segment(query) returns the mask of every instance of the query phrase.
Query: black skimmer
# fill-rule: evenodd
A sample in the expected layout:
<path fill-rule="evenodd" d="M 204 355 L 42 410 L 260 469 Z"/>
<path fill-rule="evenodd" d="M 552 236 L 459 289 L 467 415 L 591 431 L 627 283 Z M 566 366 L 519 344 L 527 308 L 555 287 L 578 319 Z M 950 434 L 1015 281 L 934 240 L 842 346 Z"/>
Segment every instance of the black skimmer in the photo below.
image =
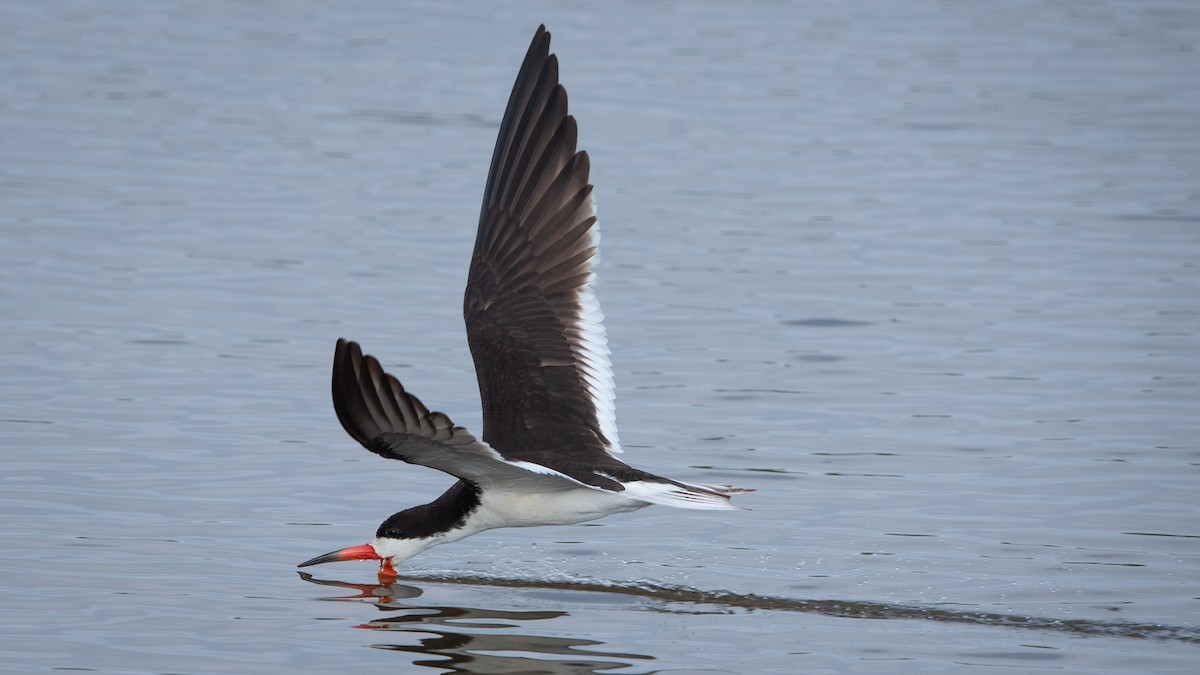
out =
<path fill-rule="evenodd" d="M 576 149 L 577 123 L 567 110 L 567 94 L 559 83 L 557 57 L 549 52 L 550 34 L 540 26 L 517 76 L 499 132 L 488 176 L 464 301 L 464 314 L 470 350 L 475 363 L 483 411 L 482 441 L 440 412 L 431 412 L 353 341 L 337 340 L 332 375 L 332 396 L 338 419 L 350 436 L 377 455 L 437 469 L 460 479 L 434 502 L 395 513 L 380 525 L 374 541 L 312 558 L 300 567 L 341 560 L 380 560 L 380 575 L 395 576 L 395 565 L 435 545 L 449 543 L 491 528 L 574 524 L 655 504 L 698 509 L 736 509 L 729 496 L 743 489 L 676 481 L 635 469 L 615 457 L 621 452 L 615 423 L 613 382 L 602 316 L 592 285 L 598 243 L 587 153 Z"/>

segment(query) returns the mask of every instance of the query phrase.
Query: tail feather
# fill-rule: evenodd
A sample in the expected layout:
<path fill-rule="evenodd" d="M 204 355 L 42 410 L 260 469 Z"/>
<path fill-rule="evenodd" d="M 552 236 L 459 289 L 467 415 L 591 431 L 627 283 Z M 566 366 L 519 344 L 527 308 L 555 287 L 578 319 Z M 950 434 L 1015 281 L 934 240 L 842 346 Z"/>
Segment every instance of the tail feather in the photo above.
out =
<path fill-rule="evenodd" d="M 733 504 L 730 496 L 734 494 L 754 491 L 752 489 L 738 488 L 726 485 L 715 485 L 641 480 L 625 483 L 624 495 L 641 501 L 680 508 L 726 510 L 748 510 L 743 507 Z"/>

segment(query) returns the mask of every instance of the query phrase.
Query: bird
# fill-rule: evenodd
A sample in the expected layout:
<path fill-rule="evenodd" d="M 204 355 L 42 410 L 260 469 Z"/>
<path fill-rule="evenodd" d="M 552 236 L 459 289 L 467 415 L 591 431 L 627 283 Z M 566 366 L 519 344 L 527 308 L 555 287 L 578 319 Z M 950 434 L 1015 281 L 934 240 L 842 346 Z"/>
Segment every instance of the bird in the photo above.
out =
<path fill-rule="evenodd" d="M 482 438 L 453 423 L 446 414 L 430 410 L 354 341 L 337 339 L 332 370 L 332 398 L 337 417 L 346 432 L 368 450 L 383 457 L 440 470 L 459 480 L 433 502 L 398 512 L 383 521 L 372 541 L 311 558 L 298 567 L 348 560 L 378 560 L 380 577 L 396 577 L 396 565 L 428 549 L 493 528 L 575 524 L 655 504 L 694 509 L 737 509 L 730 496 L 748 489 L 679 481 L 634 468 L 617 458 L 622 453 L 615 420 L 613 372 L 594 281 L 599 242 L 588 153 L 577 149 L 577 121 L 568 112 L 566 91 L 559 81 L 558 59 L 549 49 L 551 35 L 543 25 L 537 29 L 516 78 L 500 127 L 487 177 L 462 311 L 482 402 Z"/>

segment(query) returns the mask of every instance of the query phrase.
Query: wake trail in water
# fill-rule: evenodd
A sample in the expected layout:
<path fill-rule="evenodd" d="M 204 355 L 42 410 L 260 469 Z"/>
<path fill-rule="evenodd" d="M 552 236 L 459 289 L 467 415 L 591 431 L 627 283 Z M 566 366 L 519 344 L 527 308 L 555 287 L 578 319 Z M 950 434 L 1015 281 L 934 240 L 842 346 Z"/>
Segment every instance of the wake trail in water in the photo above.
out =
<path fill-rule="evenodd" d="M 717 590 L 709 591 L 648 581 L 621 582 L 564 576 L 560 577 L 518 578 L 445 572 L 402 576 L 401 581 L 618 594 L 650 599 L 671 603 L 683 603 L 753 611 L 781 611 L 810 613 L 843 618 L 920 620 L 1058 632 L 1087 636 L 1161 640 L 1200 644 L 1200 629 L 1193 627 L 1122 621 L 1103 621 L 1084 619 L 1064 619 L 948 608 L 925 605 L 912 605 L 854 600 L 801 599 Z"/>

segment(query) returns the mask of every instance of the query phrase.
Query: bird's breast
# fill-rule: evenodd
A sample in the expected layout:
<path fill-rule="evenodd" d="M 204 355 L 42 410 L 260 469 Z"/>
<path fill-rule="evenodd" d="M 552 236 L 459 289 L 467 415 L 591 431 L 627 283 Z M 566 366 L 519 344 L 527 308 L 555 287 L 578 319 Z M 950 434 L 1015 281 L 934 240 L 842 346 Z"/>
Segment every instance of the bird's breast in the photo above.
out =
<path fill-rule="evenodd" d="M 472 524 L 488 529 L 498 527 L 517 527 L 570 524 L 588 521 L 616 513 L 631 511 L 647 506 L 646 502 L 637 501 L 612 492 L 582 488 L 546 492 L 526 492 L 495 490 L 485 490 L 481 497 L 480 507 L 470 519 L 478 521 Z"/>

